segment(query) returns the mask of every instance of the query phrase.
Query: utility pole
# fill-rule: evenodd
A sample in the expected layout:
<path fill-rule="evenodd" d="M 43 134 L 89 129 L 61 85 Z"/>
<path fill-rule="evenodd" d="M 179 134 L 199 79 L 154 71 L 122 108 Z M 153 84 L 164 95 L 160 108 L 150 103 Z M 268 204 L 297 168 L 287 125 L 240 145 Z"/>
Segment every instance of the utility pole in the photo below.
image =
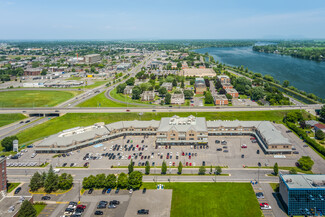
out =
<path fill-rule="evenodd" d="M 80 184 L 80 179 L 79 182 L 79 203 L 81 199 L 81 196 L 80 191 L 81 193 Z"/>

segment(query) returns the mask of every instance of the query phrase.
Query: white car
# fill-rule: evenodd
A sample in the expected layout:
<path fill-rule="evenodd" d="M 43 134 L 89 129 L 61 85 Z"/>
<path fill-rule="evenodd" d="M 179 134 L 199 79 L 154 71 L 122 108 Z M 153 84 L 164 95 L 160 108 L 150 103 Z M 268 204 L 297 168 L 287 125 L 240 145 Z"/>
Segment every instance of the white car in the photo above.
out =
<path fill-rule="evenodd" d="M 272 208 L 272 207 L 268 205 L 261 206 L 261 209 L 264 210 L 271 210 Z"/>

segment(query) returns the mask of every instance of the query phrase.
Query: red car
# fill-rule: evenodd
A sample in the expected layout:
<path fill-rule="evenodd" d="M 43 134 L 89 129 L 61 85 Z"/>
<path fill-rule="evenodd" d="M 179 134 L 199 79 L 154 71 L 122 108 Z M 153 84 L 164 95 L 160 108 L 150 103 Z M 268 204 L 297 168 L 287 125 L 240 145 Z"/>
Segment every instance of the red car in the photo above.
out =
<path fill-rule="evenodd" d="M 138 146 L 140 145 L 136 145 L 136 148 L 140 147 Z"/>
<path fill-rule="evenodd" d="M 80 209 L 85 209 L 87 207 L 84 205 L 77 205 L 77 207 L 75 208 Z"/>
<path fill-rule="evenodd" d="M 182 152 L 182 156 L 186 155 L 184 154 L 186 153 Z"/>
<path fill-rule="evenodd" d="M 192 166 L 192 163 L 189 163 L 189 166 Z"/>
<path fill-rule="evenodd" d="M 130 156 L 129 154 L 128 159 L 131 159 L 131 155 Z"/>
<path fill-rule="evenodd" d="M 174 161 L 172 165 L 175 166 L 175 162 Z"/>
<path fill-rule="evenodd" d="M 255 140 L 255 138 L 253 137 L 251 137 L 250 140 Z"/>
<path fill-rule="evenodd" d="M 247 148 L 247 145 L 243 144 L 242 146 L 241 144 L 241 148 Z"/>
<path fill-rule="evenodd" d="M 130 112 L 129 108 L 128 110 L 127 108 L 126 112 Z"/>
<path fill-rule="evenodd" d="M 268 203 L 260 203 L 260 206 L 263 207 L 266 205 L 267 206 L 269 206 Z"/>
<path fill-rule="evenodd" d="M 189 156 L 189 159 L 191 159 L 191 156 Z"/>
<path fill-rule="evenodd" d="M 188 162 L 186 162 L 186 166 L 188 166 Z"/>

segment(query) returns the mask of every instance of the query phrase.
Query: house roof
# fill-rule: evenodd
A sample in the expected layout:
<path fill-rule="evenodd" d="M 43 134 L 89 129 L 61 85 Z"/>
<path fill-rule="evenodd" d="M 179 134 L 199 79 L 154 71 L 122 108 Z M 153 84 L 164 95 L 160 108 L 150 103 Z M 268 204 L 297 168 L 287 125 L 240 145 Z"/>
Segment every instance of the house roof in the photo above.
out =
<path fill-rule="evenodd" d="M 315 124 L 314 127 L 316 127 L 320 129 L 325 129 L 325 124 L 317 123 L 319 124 Z"/>

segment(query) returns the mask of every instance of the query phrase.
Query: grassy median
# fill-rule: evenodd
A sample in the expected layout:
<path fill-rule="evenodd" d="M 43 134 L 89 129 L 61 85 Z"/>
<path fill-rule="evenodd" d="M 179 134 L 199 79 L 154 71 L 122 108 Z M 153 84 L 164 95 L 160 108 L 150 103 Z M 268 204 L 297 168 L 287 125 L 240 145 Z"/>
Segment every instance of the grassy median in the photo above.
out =
<path fill-rule="evenodd" d="M 237 216 L 246 217 L 258 217 L 262 216 L 262 213 L 252 187 L 249 183 L 163 183 L 166 189 L 173 189 L 172 198 L 171 217 L 187 216 L 188 217 L 208 217 L 212 216 L 219 217 Z M 143 188 L 145 187 L 149 189 L 155 189 L 156 187 L 154 183 L 143 183 Z"/>
<path fill-rule="evenodd" d="M 51 91 L 29 90 L 27 91 L 13 91 L 1 92 L 0 97 L 0 107 L 51 107 L 59 104 L 73 97 L 79 93 L 76 91 Z"/>
<path fill-rule="evenodd" d="M 127 107 L 127 104 L 116 102 L 109 99 L 105 97 L 105 92 L 103 92 L 77 105 L 77 107 Z M 128 105 L 128 107 L 137 107 L 134 105 Z"/>
<path fill-rule="evenodd" d="M 286 113 L 290 111 L 284 110 L 276 110 L 274 111 L 254 111 L 232 112 L 168 112 L 170 113 L 163 112 L 159 113 L 149 112 L 144 113 L 141 116 L 137 113 L 128 112 L 116 113 L 69 113 L 65 115 L 48 121 L 42 124 L 36 126 L 32 128 L 27 129 L 17 134 L 20 144 L 29 144 L 33 142 L 64 130 L 80 126 L 88 126 L 98 122 L 105 122 L 106 124 L 119 121 L 142 120 L 159 120 L 163 117 L 170 117 L 174 115 L 185 117 L 190 115 L 194 115 L 200 117 L 204 117 L 208 120 L 264 120 L 281 122 Z"/>
<path fill-rule="evenodd" d="M 17 113 L 18 114 L 0 114 L 0 127 L 10 124 L 23 119 L 27 117 L 21 114 Z"/>

